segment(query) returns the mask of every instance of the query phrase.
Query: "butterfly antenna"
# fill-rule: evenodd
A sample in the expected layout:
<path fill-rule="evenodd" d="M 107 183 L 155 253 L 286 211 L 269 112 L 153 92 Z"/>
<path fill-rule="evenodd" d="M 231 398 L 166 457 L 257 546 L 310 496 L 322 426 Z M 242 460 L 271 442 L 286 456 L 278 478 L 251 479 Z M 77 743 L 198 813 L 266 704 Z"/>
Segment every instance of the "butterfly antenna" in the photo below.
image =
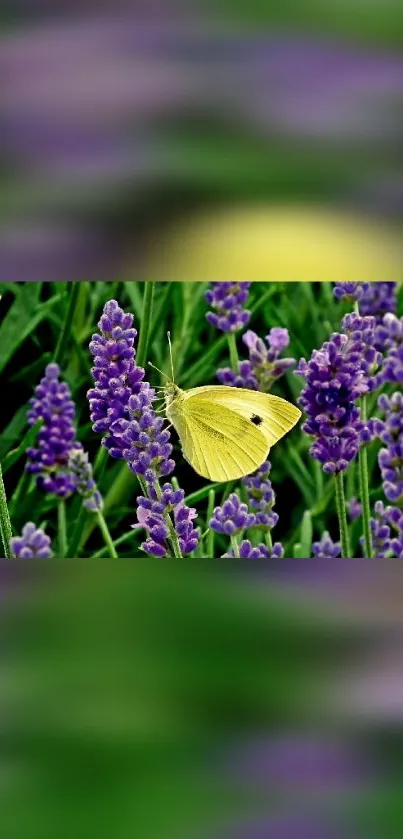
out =
<path fill-rule="evenodd" d="M 169 377 L 159 368 L 154 365 L 151 361 L 148 361 L 149 366 L 156 370 L 164 377 L 169 380 Z"/>
<path fill-rule="evenodd" d="M 172 381 L 174 384 L 174 377 L 173 358 L 172 350 L 171 337 L 170 333 L 168 330 L 167 335 L 169 347 L 170 360 L 171 364 Z"/>

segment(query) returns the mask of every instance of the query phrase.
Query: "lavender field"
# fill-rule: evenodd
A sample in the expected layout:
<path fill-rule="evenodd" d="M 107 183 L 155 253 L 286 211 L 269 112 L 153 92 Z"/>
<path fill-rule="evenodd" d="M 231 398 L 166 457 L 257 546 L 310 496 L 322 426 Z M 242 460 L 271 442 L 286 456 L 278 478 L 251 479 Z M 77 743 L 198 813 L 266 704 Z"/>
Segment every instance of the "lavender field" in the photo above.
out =
<path fill-rule="evenodd" d="M 129 558 L 333 558 L 352 557 L 403 558 L 403 395 L 403 349 L 402 293 L 395 283 L 96 283 L 76 284 L 3 284 L 0 314 L 0 360 L 2 391 L 0 454 L 5 489 L 1 501 L 1 523 L 4 557 Z M 216 383 L 278 395 L 302 410 L 301 420 L 269 451 L 269 458 L 256 471 L 236 481 L 212 482 L 200 476 L 184 458 L 175 429 L 167 425 L 160 388 L 171 374 L 167 332 L 171 332 L 174 379 L 183 390 Z"/>

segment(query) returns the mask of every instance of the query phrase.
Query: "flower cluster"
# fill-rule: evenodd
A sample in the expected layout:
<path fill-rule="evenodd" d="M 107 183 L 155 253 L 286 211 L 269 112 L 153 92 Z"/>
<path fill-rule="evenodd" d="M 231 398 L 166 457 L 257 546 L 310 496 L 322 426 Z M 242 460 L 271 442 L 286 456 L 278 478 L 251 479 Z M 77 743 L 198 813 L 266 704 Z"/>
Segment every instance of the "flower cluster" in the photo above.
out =
<path fill-rule="evenodd" d="M 278 514 L 272 510 L 275 502 L 275 495 L 270 481 L 268 477 L 271 470 L 271 465 L 270 461 L 265 461 L 259 469 L 254 473 L 241 480 L 247 491 L 248 497 L 248 505 L 255 518 L 254 524 L 263 530 L 271 530 L 276 524 L 278 520 Z"/>
<path fill-rule="evenodd" d="M 377 326 L 375 338 L 376 346 L 383 351 L 385 355 L 382 369 L 378 377 L 380 384 L 386 383 L 399 384 L 403 383 L 403 318 L 399 318 L 391 313 L 384 316 L 381 324 Z"/>
<path fill-rule="evenodd" d="M 374 316 L 377 323 L 381 323 L 385 314 L 390 313 L 395 313 L 397 304 L 397 284 L 394 282 L 375 282 L 362 284 L 366 286 L 361 295 L 359 306 L 360 314 L 364 316 L 367 315 Z"/>
<path fill-rule="evenodd" d="M 199 539 L 199 535 L 193 524 L 197 514 L 195 508 L 188 508 L 184 503 L 184 490 L 174 490 L 170 482 L 162 486 L 162 491 L 158 498 L 151 499 L 142 496 L 138 498 L 137 518 L 139 526 L 145 528 L 147 532 L 147 539 L 141 546 L 144 551 L 150 555 L 158 557 L 170 556 L 169 540 L 171 536 L 168 514 L 173 513 L 175 535 L 182 555 L 191 553 L 197 546 Z"/>
<path fill-rule="evenodd" d="M 352 302 L 360 300 L 369 287 L 370 283 L 350 282 L 342 282 L 340 283 L 335 283 L 333 291 L 334 297 L 339 300 L 343 299 Z"/>
<path fill-rule="evenodd" d="M 70 452 L 68 463 L 69 468 L 75 477 L 76 485 L 76 490 L 84 499 L 83 504 L 85 508 L 92 512 L 101 511 L 103 507 L 103 500 L 94 480 L 92 472 L 92 467 L 89 462 L 88 455 L 83 449 L 75 449 Z"/>
<path fill-rule="evenodd" d="M 376 431 L 384 446 L 378 453 L 378 461 L 381 472 L 383 484 L 383 490 L 387 500 L 395 504 L 403 502 L 403 393 L 396 392 L 389 398 L 386 394 L 382 394 L 377 401 L 384 418 L 376 421 Z"/>
<path fill-rule="evenodd" d="M 87 392 L 94 432 L 106 435 L 102 441 L 113 457 L 123 458 L 122 451 L 124 447 L 119 437 L 115 439 L 111 431 L 112 424 L 119 419 L 129 419 L 128 401 L 133 394 L 140 393 L 143 387 L 144 371 L 136 366 L 134 342 L 138 332 L 132 327 L 133 315 L 124 312 L 115 300 L 111 300 L 106 303 L 98 325 L 101 334 L 93 334 L 89 347 L 94 360 L 94 365 L 91 371 L 96 386 Z"/>
<path fill-rule="evenodd" d="M 153 408 L 155 392 L 144 379 L 144 370 L 136 366 L 134 343 L 137 331 L 132 328 L 133 316 L 123 312 L 116 301 L 112 300 L 105 304 L 103 314 L 98 324 L 101 334 L 93 336 L 89 347 L 95 361 L 92 370 L 95 387 L 87 391 L 94 431 L 104 433 L 103 443 L 112 456 L 126 460 L 131 470 L 144 479 L 148 485 L 153 486 L 160 476 L 166 476 L 174 470 L 174 463 L 170 456 L 172 451 L 169 432 L 163 428 L 163 419 L 157 416 Z"/>
<path fill-rule="evenodd" d="M 235 283 L 227 282 L 212 282 L 210 288 L 205 294 L 205 300 L 215 311 L 207 312 L 206 317 L 207 321 L 216 328 L 226 333 L 239 331 L 245 327 L 249 321 L 250 317 L 250 312 L 244 309 L 244 305 L 248 297 L 249 292 L 250 282 Z"/>
<path fill-rule="evenodd" d="M 239 558 L 244 559 L 279 559 L 283 558 L 283 549 L 281 543 L 276 543 L 271 547 L 270 547 L 263 543 L 253 546 L 249 540 L 244 540 L 238 545 Z M 234 558 L 234 551 L 231 549 L 228 553 L 224 554 L 222 558 Z"/>
<path fill-rule="evenodd" d="M 279 358 L 280 354 L 289 344 L 288 330 L 278 327 L 271 329 L 264 341 L 253 331 L 249 330 L 241 337 L 249 352 L 249 359 L 240 362 L 236 372 L 229 368 L 222 368 L 217 371 L 217 377 L 222 384 L 237 387 L 246 388 L 268 392 L 274 382 L 287 372 L 296 362 L 294 358 Z"/>
<path fill-rule="evenodd" d="M 379 355 L 373 347 L 373 341 L 375 322 L 373 318 L 362 318 L 354 313 L 345 316 L 343 323 L 344 333 L 333 333 L 331 340 L 325 343 L 321 350 L 314 350 L 308 363 L 304 358 L 300 362 L 296 372 L 305 379 L 306 385 L 300 395 L 299 403 L 305 412 L 307 419 L 303 426 L 304 432 L 316 438 L 310 450 L 311 455 L 321 463 L 325 472 L 337 473 L 345 470 L 358 453 L 361 443 L 370 437 L 360 419 L 360 413 L 355 403 L 358 398 L 371 390 L 373 373 L 380 361 Z"/>
<path fill-rule="evenodd" d="M 23 528 L 21 536 L 17 537 L 12 537 L 10 541 L 10 548 L 14 558 L 24 559 L 37 558 L 51 558 L 51 540 L 42 529 L 36 527 L 34 523 L 28 522 Z"/>
<path fill-rule="evenodd" d="M 212 529 L 216 532 L 230 536 L 242 533 L 242 532 L 255 524 L 255 515 L 249 512 L 247 504 L 243 503 L 234 492 L 224 502 L 222 506 L 218 506 L 214 509 L 213 516 L 209 524 Z"/>
<path fill-rule="evenodd" d="M 320 541 L 313 543 L 312 548 L 313 557 L 317 559 L 332 559 L 340 557 L 341 550 L 341 546 L 339 542 L 334 543 L 327 531 L 326 530 L 321 537 Z"/>
<path fill-rule="evenodd" d="M 371 316 L 367 316 L 363 317 L 355 313 L 349 313 L 343 318 L 342 325 L 344 333 L 349 337 L 348 350 L 349 361 L 356 364 L 365 376 L 368 391 L 373 391 L 378 386 L 377 375 L 383 360 L 381 352 L 376 349 L 375 345 L 376 323 L 375 318 Z"/>
<path fill-rule="evenodd" d="M 236 493 L 232 493 L 222 506 L 215 507 L 209 526 L 216 532 L 232 537 L 241 538 L 246 530 L 253 528 L 267 533 L 268 543 L 253 546 L 249 540 L 241 540 L 238 546 L 239 556 L 243 558 L 282 558 L 284 549 L 280 543 L 271 544 L 269 533 L 278 521 L 278 515 L 272 510 L 275 498 L 271 483 L 268 477 L 271 467 L 270 461 L 266 461 L 254 474 L 241 479 L 247 493 L 247 503 L 242 502 Z M 228 557 L 234 556 L 233 548 L 223 556 Z"/>
<path fill-rule="evenodd" d="M 64 382 L 59 381 L 60 370 L 58 364 L 52 363 L 47 365 L 44 376 L 35 390 L 34 396 L 30 401 L 30 408 L 28 414 L 28 424 L 34 426 L 40 418 L 43 424 L 38 433 L 37 446 L 27 449 L 28 460 L 26 466 L 27 471 L 36 475 L 38 486 L 45 491 L 52 493 L 62 498 L 69 496 L 75 489 L 75 478 L 68 465 L 70 452 L 75 449 L 81 449 L 81 444 L 76 441 L 76 433 L 73 422 L 75 414 L 75 408 L 68 385 Z"/>
<path fill-rule="evenodd" d="M 375 558 L 403 558 L 403 511 L 397 507 L 391 506 L 385 507 L 382 501 L 377 501 L 374 508 L 375 516 L 370 519 L 370 523 L 372 535 L 372 540 Z M 363 545 L 363 538 L 360 539 L 361 545 Z"/>
<path fill-rule="evenodd" d="M 100 335 L 94 335 L 90 345 L 90 350 L 94 358 L 93 376 L 95 385 L 88 393 L 93 429 L 104 434 L 103 443 L 112 456 L 126 460 L 130 469 L 139 477 L 147 495 L 138 498 L 137 518 L 139 526 L 144 527 L 149 535 L 141 547 L 150 555 L 166 557 L 176 544 L 182 554 L 193 552 L 198 542 L 198 534 L 192 524 L 197 512 L 184 505 L 184 494 L 182 490 L 174 490 L 169 482 L 160 489 L 159 478 L 171 474 L 175 465 L 171 457 L 172 448 L 169 431 L 163 427 L 163 419 L 156 414 L 153 407 L 155 392 L 144 379 L 144 370 L 136 365 L 134 344 L 137 331 L 132 327 L 133 315 L 124 313 L 115 300 L 110 300 L 105 306 L 99 324 Z"/>

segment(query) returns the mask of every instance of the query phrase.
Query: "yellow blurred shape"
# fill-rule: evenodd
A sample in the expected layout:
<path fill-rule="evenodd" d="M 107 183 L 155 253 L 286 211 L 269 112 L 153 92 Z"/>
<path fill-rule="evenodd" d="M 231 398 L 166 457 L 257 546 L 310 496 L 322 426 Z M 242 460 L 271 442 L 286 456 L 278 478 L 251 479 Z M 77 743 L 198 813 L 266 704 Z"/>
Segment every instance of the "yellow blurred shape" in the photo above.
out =
<path fill-rule="evenodd" d="M 212 211 L 172 224 L 153 248 L 153 254 L 146 266 L 147 276 L 158 280 L 183 281 L 395 281 L 402 279 L 403 251 L 399 232 L 391 226 L 351 214 L 333 211 L 323 207 L 314 209 L 303 206 L 246 206 L 238 208 Z"/>

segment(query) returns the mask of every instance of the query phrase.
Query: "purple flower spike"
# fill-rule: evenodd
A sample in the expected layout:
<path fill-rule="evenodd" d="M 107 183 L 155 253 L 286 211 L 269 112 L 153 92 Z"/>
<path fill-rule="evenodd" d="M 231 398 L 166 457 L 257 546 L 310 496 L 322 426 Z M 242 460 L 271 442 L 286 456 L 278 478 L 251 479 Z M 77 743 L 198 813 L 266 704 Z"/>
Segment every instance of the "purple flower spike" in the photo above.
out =
<path fill-rule="evenodd" d="M 333 295 L 337 299 L 344 299 L 353 302 L 360 300 L 370 284 L 368 283 L 346 282 L 334 283 Z"/>
<path fill-rule="evenodd" d="M 139 525 L 147 530 L 147 539 L 141 546 L 144 551 L 150 555 L 158 557 L 170 556 L 170 550 L 168 542 L 169 530 L 167 519 L 168 514 L 173 513 L 175 532 L 182 555 L 191 554 L 197 546 L 200 536 L 193 526 L 193 522 L 197 515 L 196 509 L 187 507 L 184 503 L 184 490 L 174 490 L 170 483 L 166 483 L 162 488 L 161 496 L 153 500 L 143 497 L 139 497 L 138 502 L 137 517 Z"/>
<path fill-rule="evenodd" d="M 271 389 L 273 383 L 286 373 L 296 363 L 294 358 L 279 358 L 280 353 L 289 345 L 289 335 L 286 329 L 274 327 L 265 338 L 265 342 L 255 333 L 251 330 L 246 331 L 242 338 L 249 351 L 249 360 L 240 362 L 237 373 L 228 367 L 217 370 L 217 377 L 222 384 L 267 392 Z"/>
<path fill-rule="evenodd" d="M 374 508 L 375 516 L 370 519 L 371 532 L 375 558 L 403 558 L 403 511 L 397 507 L 391 506 L 385 507 L 382 501 L 377 501 Z M 360 538 L 361 545 L 363 545 L 363 538 Z"/>
<path fill-rule="evenodd" d="M 255 516 L 255 525 L 264 530 L 269 530 L 275 526 L 278 520 L 278 515 L 272 509 L 275 502 L 275 497 L 271 482 L 268 477 L 271 469 L 270 461 L 266 461 L 255 473 L 242 479 L 242 482 L 246 489 L 248 494 L 248 506 Z"/>
<path fill-rule="evenodd" d="M 105 305 L 103 314 L 99 322 L 100 335 L 95 334 L 90 344 L 90 350 L 94 358 L 94 366 L 91 370 L 96 386 L 88 391 L 88 396 L 94 431 L 105 433 L 102 442 L 112 456 L 126 460 L 131 470 L 145 480 L 148 485 L 153 486 L 160 476 L 166 476 L 174 470 L 174 462 L 170 457 L 172 450 L 169 432 L 163 428 L 163 419 L 155 414 L 153 407 L 155 392 L 144 379 L 144 370 L 136 366 L 134 343 L 136 332 L 132 327 L 133 315 L 124 313 L 115 300 L 111 300 Z"/>
<path fill-rule="evenodd" d="M 112 457 L 123 458 L 124 443 L 111 433 L 111 426 L 116 421 L 129 418 L 128 401 L 133 394 L 138 394 L 149 385 L 143 384 L 144 369 L 136 367 L 134 343 L 137 333 L 132 327 L 133 315 L 124 313 L 114 299 L 106 303 L 98 325 L 101 335 L 94 334 L 89 348 L 94 360 L 94 365 L 91 371 L 96 386 L 87 392 L 94 432 L 105 434 L 102 442 L 108 449 Z"/>
<path fill-rule="evenodd" d="M 316 438 L 310 450 L 311 455 L 321 463 L 324 471 L 330 474 L 344 471 L 356 456 L 362 442 L 367 442 L 370 433 L 360 420 L 360 413 L 355 404 L 357 399 L 375 388 L 374 374 L 381 360 L 380 355 L 374 348 L 375 319 L 370 317 L 363 318 L 353 313 L 345 316 L 343 323 L 344 334 L 334 333 L 319 351 L 314 349 L 309 362 L 301 358 L 296 372 L 305 379 L 306 385 L 301 392 L 299 403 L 307 417 L 302 430 Z"/>
<path fill-rule="evenodd" d="M 246 504 L 241 502 L 238 496 L 233 492 L 221 507 L 217 506 L 214 510 L 213 517 L 209 524 L 214 531 L 231 536 L 242 532 L 246 529 L 254 525 L 256 521 L 255 515 L 249 512 Z"/>
<path fill-rule="evenodd" d="M 312 547 L 313 557 L 317 559 L 331 559 L 340 557 L 341 547 L 339 542 L 334 543 L 330 537 L 329 533 L 326 531 L 322 536 L 320 541 L 313 543 Z"/>
<path fill-rule="evenodd" d="M 383 349 L 385 355 L 382 372 L 379 375 L 380 384 L 385 383 L 397 384 L 401 385 L 403 381 L 403 317 L 399 319 L 394 314 L 386 314 L 382 320 L 382 324 L 377 327 L 376 332 L 376 344 Z"/>
<path fill-rule="evenodd" d="M 37 446 L 27 450 L 28 460 L 26 466 L 27 471 L 37 476 L 36 480 L 39 487 L 45 491 L 63 497 L 69 496 L 75 489 L 75 478 L 68 466 L 69 453 L 75 449 L 81 449 L 81 445 L 76 440 L 76 432 L 73 424 L 75 412 L 75 408 L 68 385 L 64 382 L 59 381 L 60 370 L 58 364 L 52 363 L 45 368 L 45 375 L 35 390 L 34 396 L 30 401 L 30 409 L 28 413 L 28 422 L 32 427 L 39 419 L 43 419 L 43 424 L 38 434 Z"/>
<path fill-rule="evenodd" d="M 92 512 L 101 511 L 103 507 L 103 500 L 94 480 L 92 473 L 92 467 L 89 462 L 88 455 L 84 450 L 77 449 L 70 453 L 68 464 L 71 471 L 75 476 L 76 480 L 76 490 L 84 499 L 83 504 L 85 508 Z"/>
<path fill-rule="evenodd" d="M 10 547 L 14 558 L 22 559 L 41 558 L 51 558 L 51 540 L 42 529 L 36 527 L 32 522 L 28 522 L 23 528 L 22 533 L 20 537 L 12 537 L 10 541 Z"/>
<path fill-rule="evenodd" d="M 375 317 L 377 323 L 381 323 L 385 314 L 390 313 L 395 313 L 397 304 L 397 282 L 375 282 L 368 283 L 360 298 L 360 303 L 359 307 L 361 315 L 370 315 Z"/>
<path fill-rule="evenodd" d="M 379 438 L 386 445 L 378 452 L 378 460 L 383 482 L 383 490 L 387 499 L 394 504 L 400 504 L 403 500 L 403 393 L 395 392 L 390 398 L 384 394 L 379 397 L 378 405 L 385 419 L 378 421 L 377 429 Z"/>
<path fill-rule="evenodd" d="M 245 327 L 249 321 L 251 313 L 243 308 L 249 293 L 250 282 L 237 283 L 225 282 L 211 283 L 210 289 L 205 294 L 205 300 L 215 311 L 206 313 L 206 320 L 216 328 L 226 333 L 239 331 Z"/>

